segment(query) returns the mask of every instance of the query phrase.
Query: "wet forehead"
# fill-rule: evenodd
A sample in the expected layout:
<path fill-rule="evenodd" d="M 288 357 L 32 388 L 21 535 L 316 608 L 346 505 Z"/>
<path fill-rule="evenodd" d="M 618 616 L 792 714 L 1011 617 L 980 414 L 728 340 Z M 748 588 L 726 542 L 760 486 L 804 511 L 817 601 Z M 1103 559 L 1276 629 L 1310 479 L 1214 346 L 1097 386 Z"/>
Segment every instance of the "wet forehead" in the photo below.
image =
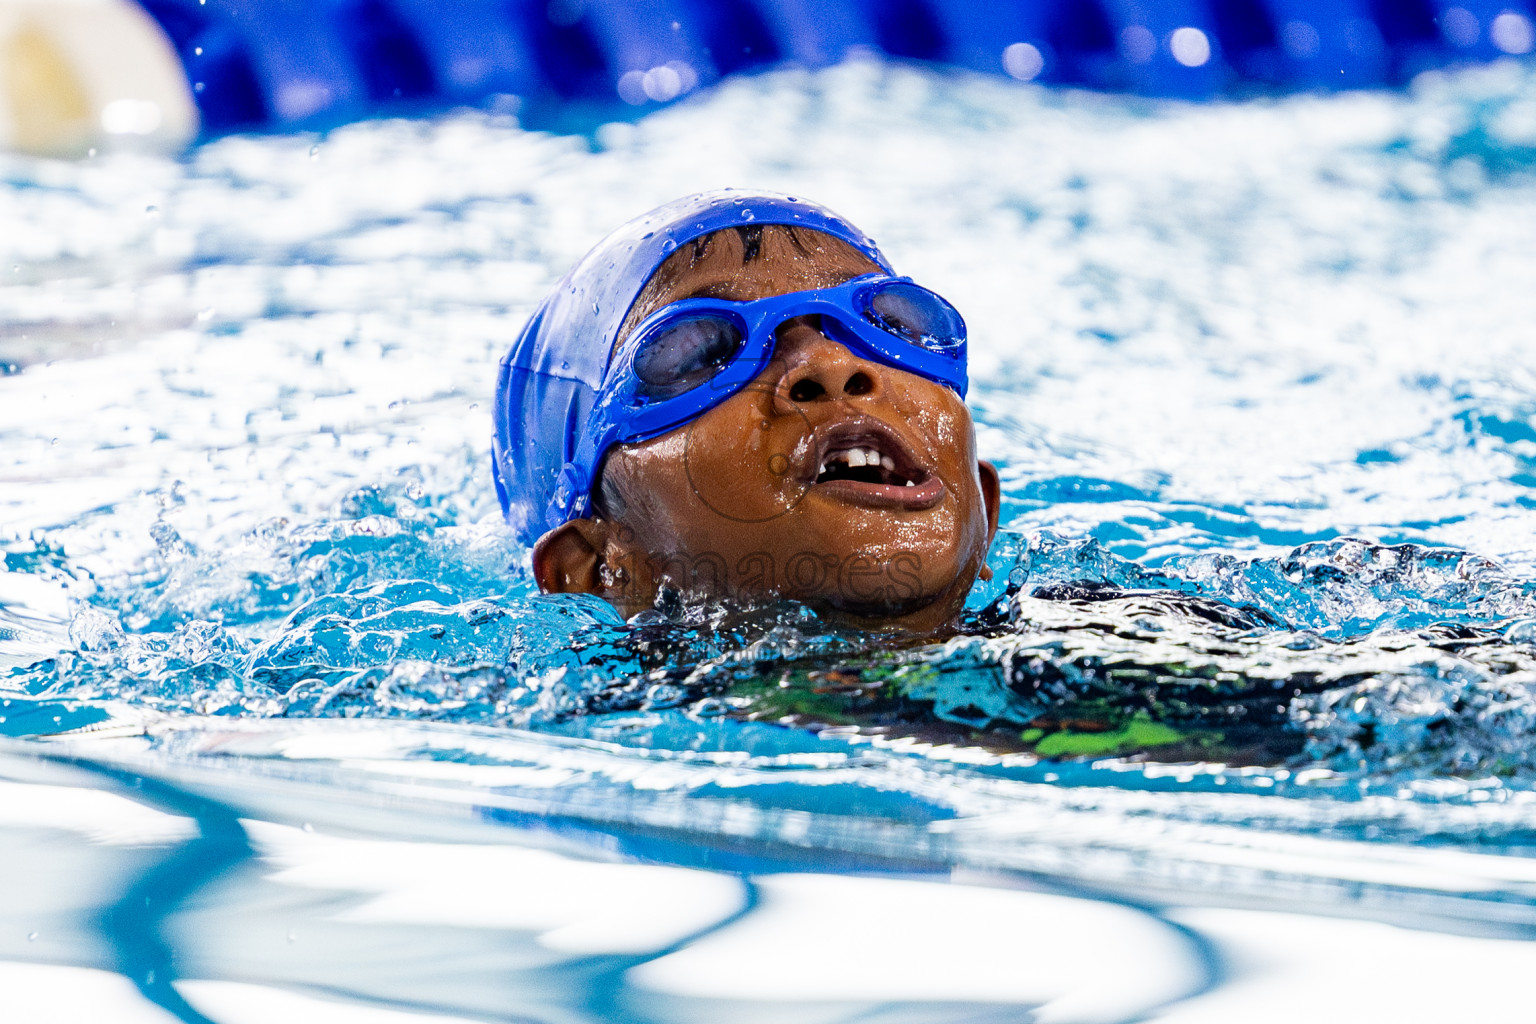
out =
<path fill-rule="evenodd" d="M 786 231 L 764 231 L 756 258 L 744 262 L 744 241 L 733 231 L 712 237 L 702 257 L 690 265 L 685 264 L 658 294 L 656 308 L 685 298 L 708 297 L 742 301 L 839 284 L 862 274 L 877 272 L 881 269 L 866 257 L 822 235 L 810 246 L 802 246 Z"/>
<path fill-rule="evenodd" d="M 765 225 L 758 239 L 755 251 L 748 260 L 747 243 L 739 232 L 729 228 L 682 246 L 656 269 L 626 316 L 611 351 L 615 350 L 641 320 L 667 305 L 688 298 L 707 297 L 743 301 L 838 284 L 860 275 L 884 270 L 848 244 L 827 234 L 804 229 L 794 232 L 780 225 Z"/>

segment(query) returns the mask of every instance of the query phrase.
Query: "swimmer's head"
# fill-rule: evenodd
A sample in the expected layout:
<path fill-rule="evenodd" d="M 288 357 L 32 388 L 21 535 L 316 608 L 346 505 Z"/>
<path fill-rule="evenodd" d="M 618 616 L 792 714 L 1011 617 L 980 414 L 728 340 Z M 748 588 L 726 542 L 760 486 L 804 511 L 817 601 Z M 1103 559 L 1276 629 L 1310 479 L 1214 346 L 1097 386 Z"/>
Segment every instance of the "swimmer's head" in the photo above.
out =
<path fill-rule="evenodd" d="M 720 191 L 679 200 L 621 228 L 585 257 L 539 308 L 502 364 L 497 397 L 497 489 L 510 522 L 534 549 L 534 571 L 543 590 L 594 592 L 632 615 L 670 588 L 686 598 L 793 598 L 863 623 L 932 631 L 954 618 L 978 574 L 998 518 L 996 471 L 976 458 L 973 426 L 964 405 L 963 324 L 942 299 L 898 278 L 867 236 L 823 208 L 783 196 Z"/>

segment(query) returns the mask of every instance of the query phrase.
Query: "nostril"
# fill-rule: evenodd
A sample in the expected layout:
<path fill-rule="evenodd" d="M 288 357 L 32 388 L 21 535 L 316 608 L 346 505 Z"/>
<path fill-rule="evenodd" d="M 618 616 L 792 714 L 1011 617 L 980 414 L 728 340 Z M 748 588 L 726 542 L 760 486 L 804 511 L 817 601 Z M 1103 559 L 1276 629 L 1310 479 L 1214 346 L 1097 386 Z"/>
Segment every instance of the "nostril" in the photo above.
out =
<path fill-rule="evenodd" d="M 870 393 L 874 388 L 874 381 L 868 374 L 862 371 L 857 371 L 848 378 L 843 387 L 844 393 L 851 396 L 864 395 Z"/>
<path fill-rule="evenodd" d="M 815 380 L 808 378 L 799 380 L 790 388 L 789 393 L 791 400 L 798 402 L 807 402 L 815 400 L 825 394 L 825 388 Z"/>

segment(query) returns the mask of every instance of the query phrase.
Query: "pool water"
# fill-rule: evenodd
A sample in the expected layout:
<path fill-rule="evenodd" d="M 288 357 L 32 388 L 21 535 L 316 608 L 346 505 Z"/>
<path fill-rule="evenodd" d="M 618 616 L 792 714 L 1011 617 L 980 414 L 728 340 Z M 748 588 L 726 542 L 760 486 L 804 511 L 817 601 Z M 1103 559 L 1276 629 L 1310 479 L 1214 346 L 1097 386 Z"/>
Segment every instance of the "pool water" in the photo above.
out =
<path fill-rule="evenodd" d="M 1536 814 L 1536 390 L 1528 328 L 1536 317 L 1536 72 L 1518 63 L 1421 78 L 1406 92 L 1281 97 L 1196 105 L 1043 90 L 878 62 L 736 80 L 683 105 L 568 137 L 524 129 L 510 111 L 362 123 L 321 135 L 221 138 L 176 159 L 120 152 L 70 164 L 0 156 L 0 728 L 7 785 L 131 797 L 162 833 L 104 840 L 122 877 L 165 880 L 122 850 L 177 849 L 202 867 L 140 931 L 84 928 L 48 948 L 0 937 L 0 957 L 118 971 L 163 1012 L 238 1020 L 252 978 L 449 1019 L 708 1019 L 762 982 L 730 974 L 732 941 L 763 951 L 833 904 L 860 919 L 930 898 L 915 877 L 966 877 L 1041 920 L 1099 922 L 1125 940 L 1102 955 L 1125 971 L 1150 942 L 1171 959 L 1120 1004 L 1093 1003 L 1091 975 L 1057 990 L 901 989 L 901 970 L 861 994 L 810 985 L 777 1019 L 979 1020 L 1041 1006 L 1041 1020 L 1133 1020 L 1201 991 L 1220 1020 L 1216 942 L 1346 907 L 1360 929 L 1391 921 L 1476 936 L 1443 957 L 1521 958 L 1536 917 L 1528 855 Z M 830 627 L 805 608 L 659 607 L 627 623 L 597 599 L 537 595 L 524 552 L 501 524 L 489 476 L 490 398 L 495 362 L 544 291 L 607 229 L 678 194 L 727 185 L 813 196 L 869 230 L 900 270 L 946 294 L 968 317 L 979 446 L 1004 478 L 1003 528 L 958 637 L 921 645 Z M 394 922 L 378 948 L 400 958 L 430 922 L 443 958 L 486 956 L 468 883 L 552 870 L 575 892 L 610 884 L 554 871 L 555 863 L 640 872 L 611 892 L 680 883 L 695 917 L 624 947 L 548 938 L 577 921 L 516 919 L 542 952 L 480 970 L 467 996 L 429 972 L 365 967 L 366 920 Z M 330 943 L 282 954 L 234 945 L 194 956 L 174 936 L 225 936 L 240 906 L 281 935 L 283 921 L 328 922 Z M 451 889 L 377 916 L 334 908 L 362 862 L 403 865 L 388 884 L 422 873 Z M 255 856 L 302 866 L 259 879 L 221 871 Z M 551 949 L 609 957 L 578 981 Z M 411 838 L 442 840 L 420 862 L 379 853 Z M 760 938 L 698 944 L 732 921 L 760 929 Z M 944 886 L 929 922 L 968 912 Z M 886 963 L 928 947 L 907 931 Z M 459 848 L 512 859 L 463 865 Z"/>

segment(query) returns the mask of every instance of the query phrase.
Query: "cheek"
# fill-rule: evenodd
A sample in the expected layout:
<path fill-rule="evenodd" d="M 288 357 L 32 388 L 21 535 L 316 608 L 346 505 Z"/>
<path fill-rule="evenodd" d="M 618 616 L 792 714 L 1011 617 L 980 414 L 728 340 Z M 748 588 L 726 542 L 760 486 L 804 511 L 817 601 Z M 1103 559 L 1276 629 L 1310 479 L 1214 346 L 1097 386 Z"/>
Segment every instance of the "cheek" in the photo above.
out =
<path fill-rule="evenodd" d="M 743 392 L 668 435 L 624 449 L 612 460 L 622 471 L 629 524 L 643 544 L 656 550 L 738 540 L 781 518 L 795 507 L 807 487 L 796 470 L 809 436 L 809 424 L 797 416 L 769 416 L 759 407 L 758 396 Z"/>
<path fill-rule="evenodd" d="M 938 469 L 941 477 L 952 490 L 963 488 L 966 494 L 978 500 L 974 432 L 969 412 L 956 395 L 935 385 L 927 385 L 933 392 L 904 391 L 892 397 L 892 407 L 919 431 L 929 449 L 923 453 L 927 462 Z"/>
<path fill-rule="evenodd" d="M 701 507 L 726 527 L 759 526 L 781 518 L 797 504 L 807 487 L 798 469 L 810 434 L 810 424 L 799 415 L 773 416 L 761 407 L 767 399 L 749 392 L 741 394 L 705 414 L 685 429 L 681 461 L 688 488 Z"/>
<path fill-rule="evenodd" d="M 609 457 L 604 472 L 610 474 L 623 500 L 623 515 L 620 521 L 625 533 L 642 547 L 654 547 L 658 539 L 672 534 L 678 522 L 687 520 L 689 493 L 680 467 L 682 459 L 682 438 L 675 432 L 656 439 L 616 450 Z"/>

